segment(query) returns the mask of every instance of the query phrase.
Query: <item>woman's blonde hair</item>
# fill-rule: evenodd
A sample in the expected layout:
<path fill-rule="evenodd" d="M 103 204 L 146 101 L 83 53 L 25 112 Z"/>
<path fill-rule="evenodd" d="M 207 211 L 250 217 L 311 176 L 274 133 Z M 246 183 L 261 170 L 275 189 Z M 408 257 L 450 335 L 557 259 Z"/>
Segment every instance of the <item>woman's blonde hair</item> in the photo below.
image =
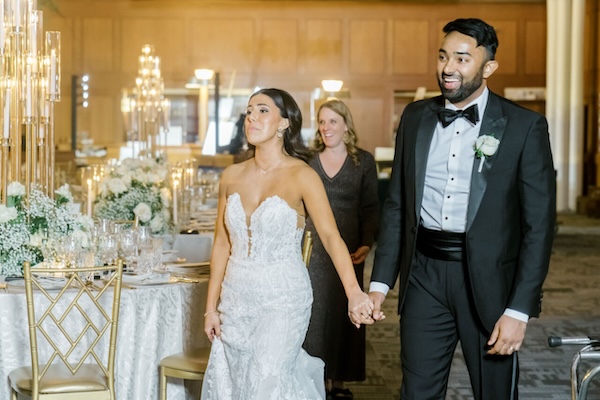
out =
<path fill-rule="evenodd" d="M 318 122 L 320 113 L 322 109 L 327 108 L 339 115 L 344 119 L 347 129 L 343 139 L 348 153 L 355 164 L 355 165 L 359 165 L 358 152 L 356 145 L 358 139 L 357 137 L 353 120 L 350 110 L 343 102 L 337 99 L 331 99 L 322 104 L 319 108 L 317 114 L 317 124 Z M 319 128 L 317 128 L 313 144 L 315 151 L 319 153 L 325 150 L 325 146 Z"/>

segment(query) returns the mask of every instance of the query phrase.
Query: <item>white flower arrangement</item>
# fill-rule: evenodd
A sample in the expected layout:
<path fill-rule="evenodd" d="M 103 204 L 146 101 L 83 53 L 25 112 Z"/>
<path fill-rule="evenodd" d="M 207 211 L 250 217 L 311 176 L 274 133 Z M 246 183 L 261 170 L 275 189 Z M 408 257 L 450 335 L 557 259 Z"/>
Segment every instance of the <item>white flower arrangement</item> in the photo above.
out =
<path fill-rule="evenodd" d="M 27 261 L 34 265 L 43 261 L 42 247 L 44 240 L 57 240 L 69 234 L 73 234 L 80 238 L 79 242 L 83 248 L 90 242 L 93 220 L 86 216 L 81 214 L 78 207 L 74 204 L 68 185 L 64 185 L 55 192 L 55 199 L 53 200 L 36 187 L 31 188 L 29 196 L 26 196 L 25 186 L 17 182 L 13 182 L 8 185 L 6 205 L 0 203 L 0 275 L 13 276 L 21 276 L 23 263 Z"/>
<path fill-rule="evenodd" d="M 492 135 L 480 135 L 477 139 L 473 147 L 475 152 L 476 157 L 480 160 L 478 171 L 481 174 L 484 161 L 489 157 L 493 156 L 496 152 L 498 148 L 500 141 Z"/>
<path fill-rule="evenodd" d="M 169 166 L 165 161 L 148 158 L 128 158 L 123 160 L 108 173 L 100 182 L 98 194 L 95 201 L 94 214 L 97 218 L 113 220 L 131 221 L 137 218 L 141 226 L 150 226 L 153 234 L 160 235 L 171 234 L 174 228 L 172 223 L 170 210 L 171 194 L 168 185 Z"/>

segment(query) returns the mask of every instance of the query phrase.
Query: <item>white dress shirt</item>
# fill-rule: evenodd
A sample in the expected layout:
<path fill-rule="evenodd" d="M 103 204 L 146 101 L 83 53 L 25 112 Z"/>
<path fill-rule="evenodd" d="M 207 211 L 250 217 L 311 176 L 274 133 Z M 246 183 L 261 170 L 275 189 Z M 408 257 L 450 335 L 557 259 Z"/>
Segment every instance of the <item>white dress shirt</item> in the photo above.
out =
<path fill-rule="evenodd" d="M 476 104 L 478 109 L 479 121 L 475 124 L 462 117 L 457 118 L 445 128 L 438 122 L 430 145 L 427 163 L 421 212 L 421 224 L 428 229 L 460 233 L 465 232 L 468 203 L 475 152 L 473 146 L 480 132 L 481 123 L 489 96 L 489 89 L 486 87 L 483 93 L 476 99 L 464 107 L 464 109 Z M 525 322 L 529 319 L 529 315 L 510 309 L 506 309 L 504 314 Z M 371 282 L 369 291 L 378 291 L 387 295 L 389 288 L 386 284 L 379 282 Z M 445 99 L 445 107 L 452 110 L 459 109 L 454 105 Z"/>

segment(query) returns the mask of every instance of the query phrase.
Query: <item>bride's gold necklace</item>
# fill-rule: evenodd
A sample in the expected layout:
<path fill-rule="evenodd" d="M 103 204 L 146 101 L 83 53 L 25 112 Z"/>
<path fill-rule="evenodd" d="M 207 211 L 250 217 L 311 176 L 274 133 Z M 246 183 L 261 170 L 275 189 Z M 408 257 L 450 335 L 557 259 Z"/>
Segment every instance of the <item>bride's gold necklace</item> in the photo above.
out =
<path fill-rule="evenodd" d="M 276 168 L 282 163 L 282 159 L 280 159 L 271 166 L 266 169 L 264 169 L 260 166 L 256 160 L 255 158 L 254 161 L 254 162 L 257 167 L 261 173 L 262 175 L 266 175 L 270 172 Z"/>

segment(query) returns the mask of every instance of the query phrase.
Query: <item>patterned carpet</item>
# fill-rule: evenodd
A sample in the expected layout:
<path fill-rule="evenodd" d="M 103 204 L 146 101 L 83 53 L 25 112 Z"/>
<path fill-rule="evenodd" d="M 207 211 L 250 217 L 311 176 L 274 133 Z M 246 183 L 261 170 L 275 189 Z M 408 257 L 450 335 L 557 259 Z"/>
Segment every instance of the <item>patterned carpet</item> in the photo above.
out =
<path fill-rule="evenodd" d="M 519 387 L 520 399 L 541 400 L 565 400 L 570 398 L 570 366 L 572 358 L 578 350 L 579 346 L 547 347 L 548 335 L 567 336 L 583 336 L 600 334 L 600 257 L 600 220 L 587 218 L 577 215 L 558 215 L 559 227 L 554 246 L 549 275 L 544 286 L 543 312 L 540 318 L 530 321 L 525 341 L 520 353 L 521 374 Z M 369 328 L 367 332 L 367 381 L 347 384 L 357 400 L 398 399 L 401 380 L 401 371 L 399 359 L 399 329 L 396 313 L 397 291 L 391 291 L 384 306 L 387 319 Z M 461 400 L 472 399 L 470 384 L 460 349 L 458 349 L 454 357 L 447 397 L 448 400 Z M 587 400 L 600 400 L 600 384 L 593 384 Z M 367 281 L 372 263 L 372 257 L 367 263 Z"/>

